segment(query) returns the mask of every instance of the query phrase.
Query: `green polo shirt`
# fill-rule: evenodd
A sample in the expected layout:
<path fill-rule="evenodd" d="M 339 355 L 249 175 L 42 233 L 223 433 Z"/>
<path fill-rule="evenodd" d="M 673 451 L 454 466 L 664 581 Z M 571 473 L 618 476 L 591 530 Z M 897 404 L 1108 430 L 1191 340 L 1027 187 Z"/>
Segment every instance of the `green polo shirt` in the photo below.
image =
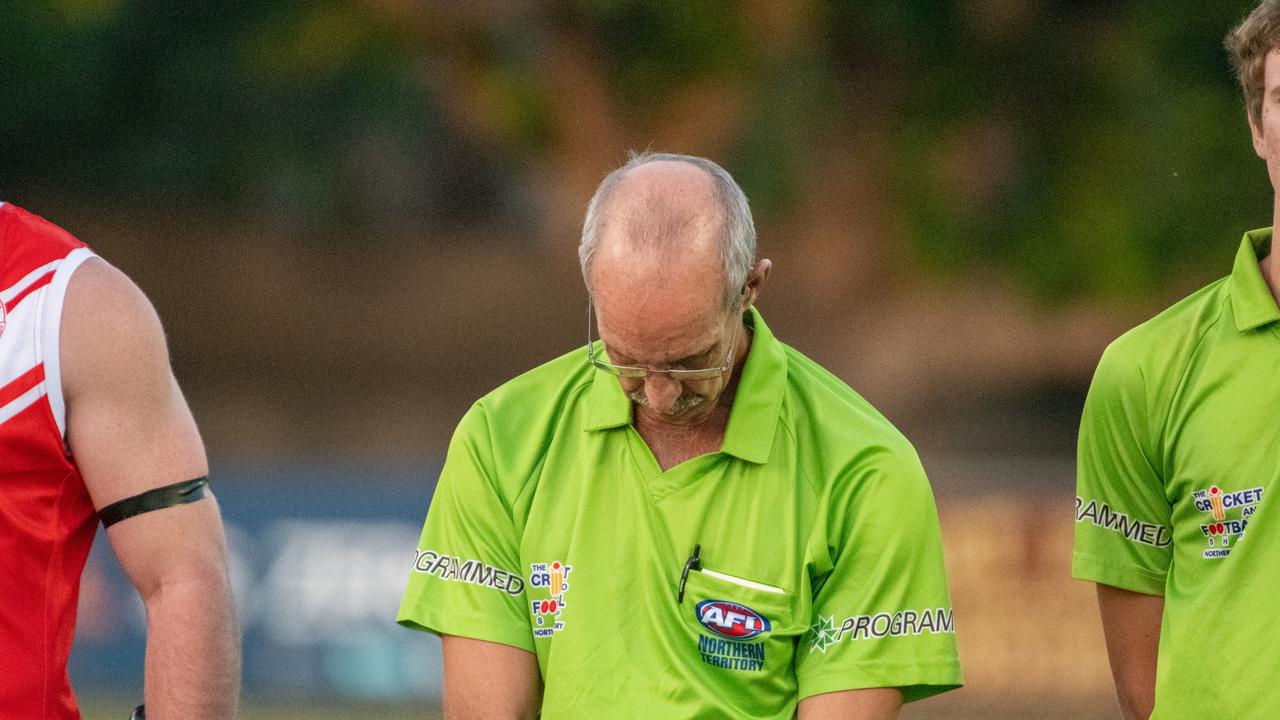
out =
<path fill-rule="evenodd" d="M 1274 718 L 1280 710 L 1280 669 L 1277 564 L 1280 560 L 1280 532 L 1270 516 L 1280 512 L 1280 500 L 1270 499 L 1280 478 L 1280 313 L 1259 269 L 1257 260 L 1270 252 L 1271 229 L 1246 233 L 1230 276 L 1213 283 L 1117 339 L 1104 353 L 1087 399 L 1080 432 L 1073 573 L 1080 578 L 1165 598 L 1157 672 L 1155 718 Z"/>
<path fill-rule="evenodd" d="M 631 404 L 614 377 L 589 366 L 582 348 L 510 381 L 473 405 L 456 430 L 426 521 L 397 621 L 408 627 L 502 643 L 536 653 L 544 684 L 543 718 L 792 718 L 798 699 L 835 690 L 901 686 L 908 702 L 959 686 L 961 679 L 935 506 L 926 476 L 910 444 L 871 406 L 839 380 L 777 339 L 752 309 L 753 341 L 738 386 L 721 451 L 693 458 L 664 472 L 631 424 Z M 682 571 L 696 544 L 701 562 L 686 575 L 681 599 Z"/>

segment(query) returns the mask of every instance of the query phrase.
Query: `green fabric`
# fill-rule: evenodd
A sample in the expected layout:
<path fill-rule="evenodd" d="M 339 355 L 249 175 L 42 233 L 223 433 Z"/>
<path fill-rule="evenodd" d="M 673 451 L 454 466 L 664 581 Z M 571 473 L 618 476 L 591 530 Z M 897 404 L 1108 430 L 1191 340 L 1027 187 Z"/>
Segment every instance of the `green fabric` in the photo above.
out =
<path fill-rule="evenodd" d="M 428 516 L 398 620 L 408 627 L 499 642 L 536 652 L 545 686 L 543 718 L 791 718 L 800 697 L 846 689 L 900 685 L 909 701 L 957 687 L 961 682 L 935 506 L 927 479 L 912 447 L 881 415 L 842 382 L 776 339 L 753 310 L 754 341 L 743 369 L 721 452 L 696 457 L 664 472 L 631 424 L 631 406 L 615 378 L 588 366 L 584 350 L 575 351 L 513 380 L 474 404 L 455 434 Z M 724 639 L 710 629 L 719 621 L 739 628 L 768 622 L 768 630 L 748 639 Z M 681 569 L 697 543 L 704 570 L 689 573 L 682 603 L 677 601 Z M 519 589 L 496 569 L 522 579 Z M 741 578 L 779 591 L 743 585 Z"/>
<path fill-rule="evenodd" d="M 1274 608 L 1280 589 L 1274 570 L 1280 541 L 1270 495 L 1280 471 L 1280 313 L 1257 264 L 1270 252 L 1271 230 L 1246 233 L 1231 275 L 1206 287 L 1117 339 L 1104 353 L 1089 393 L 1080 429 L 1073 571 L 1076 577 L 1165 598 L 1158 662 L 1155 720 L 1214 717 L 1272 718 L 1280 707 L 1280 686 L 1275 683 L 1280 664 L 1274 645 L 1280 634 L 1280 616 Z"/>

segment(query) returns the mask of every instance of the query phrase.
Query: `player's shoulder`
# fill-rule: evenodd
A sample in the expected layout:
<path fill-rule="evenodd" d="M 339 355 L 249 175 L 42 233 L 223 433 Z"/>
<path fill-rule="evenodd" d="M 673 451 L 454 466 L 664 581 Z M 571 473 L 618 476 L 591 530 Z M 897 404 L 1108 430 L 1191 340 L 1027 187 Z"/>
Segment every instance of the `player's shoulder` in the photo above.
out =
<path fill-rule="evenodd" d="M 77 239 L 68 231 L 48 220 L 11 203 L 0 200 L 0 237 L 11 243 L 22 243 L 41 246 L 68 251 L 85 245 Z"/>
<path fill-rule="evenodd" d="M 153 367 L 167 367 L 167 350 L 163 329 L 155 309 L 140 288 L 123 272 L 97 257 L 89 257 L 79 264 L 69 279 L 62 311 L 61 340 L 61 357 L 64 381 L 69 399 L 96 383 L 115 383 L 120 376 L 143 373 Z"/>
<path fill-rule="evenodd" d="M 96 256 L 90 256 L 78 265 L 74 273 L 69 279 L 64 313 L 69 317 L 78 314 L 91 315 L 95 324 L 130 327 L 141 324 L 148 325 L 155 319 L 154 309 L 142 290 L 123 272 Z"/>
<path fill-rule="evenodd" d="M 7 287 L 32 272 L 42 269 L 51 270 L 51 264 L 62 259 L 75 250 L 86 246 L 67 231 L 49 221 L 8 202 L 0 202 L 0 289 Z"/>

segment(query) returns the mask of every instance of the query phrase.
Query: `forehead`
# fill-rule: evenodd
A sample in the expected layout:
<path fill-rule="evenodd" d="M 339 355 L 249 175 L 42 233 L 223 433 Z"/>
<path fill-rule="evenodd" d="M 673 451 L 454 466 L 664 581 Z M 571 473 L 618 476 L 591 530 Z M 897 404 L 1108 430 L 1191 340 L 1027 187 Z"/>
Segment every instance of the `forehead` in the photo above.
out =
<path fill-rule="evenodd" d="M 606 263 L 598 266 L 595 275 L 595 308 L 600 334 L 612 352 L 620 352 L 636 362 L 657 363 L 686 358 L 706 351 L 717 342 L 725 323 L 721 273 L 718 264 L 677 261 L 670 265 L 639 266 L 623 263 Z"/>
<path fill-rule="evenodd" d="M 620 352 L 632 360 L 644 363 L 670 362 L 702 354 L 717 345 L 726 320 L 722 306 L 715 302 L 698 301 L 689 296 L 673 296 L 656 292 L 632 296 L 613 295 L 597 292 L 595 311 L 601 337 L 612 352 Z"/>
<path fill-rule="evenodd" d="M 1263 81 L 1263 85 L 1268 93 L 1272 92 L 1280 87 L 1280 49 L 1273 49 L 1267 55 L 1264 62 Z"/>

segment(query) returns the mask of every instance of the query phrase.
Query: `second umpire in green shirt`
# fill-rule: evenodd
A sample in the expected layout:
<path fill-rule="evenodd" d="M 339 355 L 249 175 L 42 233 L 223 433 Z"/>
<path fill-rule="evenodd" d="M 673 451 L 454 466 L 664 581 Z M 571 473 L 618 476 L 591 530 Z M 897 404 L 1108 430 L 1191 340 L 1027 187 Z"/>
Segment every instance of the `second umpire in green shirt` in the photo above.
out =
<path fill-rule="evenodd" d="M 605 178 L 588 207 L 579 254 L 590 297 L 587 346 L 519 376 L 476 402 L 457 428 L 428 513 L 398 621 L 443 636 L 446 718 L 725 718 L 895 718 L 903 703 L 957 687 L 961 681 L 935 505 L 925 474 L 911 445 L 875 409 L 838 379 L 777 339 L 753 306 L 770 270 L 770 260 L 755 260 L 755 233 L 746 199 L 728 172 L 704 158 L 648 153 L 636 156 Z"/>
<path fill-rule="evenodd" d="M 1112 669 L 1125 719 L 1162 720 L 1217 718 L 1270 720 L 1280 716 L 1280 672 L 1277 562 L 1280 558 L 1280 489 L 1280 319 L 1280 276 L 1271 227 L 1244 234 L 1230 275 L 1207 286 L 1117 339 L 1104 353 L 1090 389 L 1080 430 L 1073 573 L 1096 584 Z M 1228 36 L 1227 45 L 1242 85 L 1255 150 L 1267 165 L 1273 187 L 1280 187 L 1280 0 L 1265 0 Z M 1279 198 L 1273 208 L 1273 224 L 1280 215 Z"/>

